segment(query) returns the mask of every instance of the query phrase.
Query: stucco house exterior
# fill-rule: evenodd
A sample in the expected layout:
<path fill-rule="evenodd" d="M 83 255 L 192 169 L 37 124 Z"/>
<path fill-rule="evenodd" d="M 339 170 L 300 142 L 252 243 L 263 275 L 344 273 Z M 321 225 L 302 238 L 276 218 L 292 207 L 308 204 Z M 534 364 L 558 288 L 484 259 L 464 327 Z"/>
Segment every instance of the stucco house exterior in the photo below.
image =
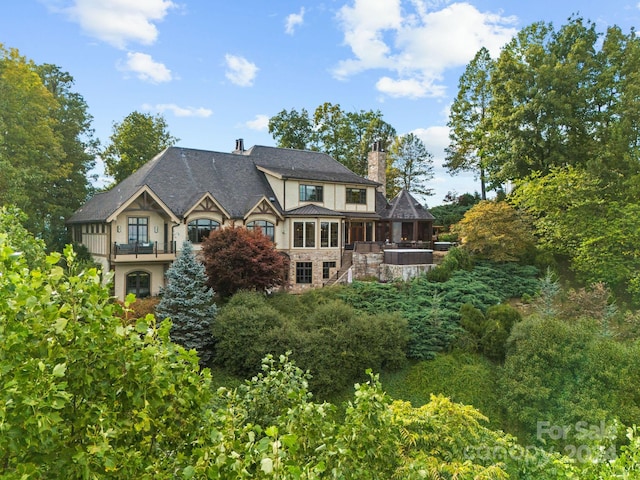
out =
<path fill-rule="evenodd" d="M 242 140 L 237 140 L 235 151 L 228 153 L 173 147 L 166 149 L 112 189 L 95 195 L 67 221 L 75 243 L 86 245 L 94 259 L 108 271 L 113 271 L 115 295 L 122 300 L 129 292 L 141 297 L 157 294 L 165 281 L 165 274 L 185 240 L 191 240 L 195 250 L 211 231 L 233 225 L 261 229 L 290 260 L 289 289 L 294 292 L 323 285 L 340 275 L 345 264 L 345 255 L 357 242 L 376 242 L 380 244 L 431 242 L 433 216 L 405 190 L 389 203 L 384 195 L 386 155 L 377 143 L 369 154 L 369 178 L 358 176 L 328 155 L 318 152 L 258 146 L 245 150 Z"/>

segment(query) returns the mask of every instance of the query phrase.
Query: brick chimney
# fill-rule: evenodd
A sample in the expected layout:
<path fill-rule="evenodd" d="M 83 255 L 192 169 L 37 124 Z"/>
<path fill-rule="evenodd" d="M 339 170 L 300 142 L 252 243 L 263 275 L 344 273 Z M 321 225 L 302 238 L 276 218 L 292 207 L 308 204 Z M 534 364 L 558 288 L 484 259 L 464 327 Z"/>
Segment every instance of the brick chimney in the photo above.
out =
<path fill-rule="evenodd" d="M 382 184 L 376 189 L 386 197 L 386 158 L 387 154 L 382 146 L 382 142 L 378 140 L 373 143 L 372 149 L 368 154 L 368 179 Z"/>

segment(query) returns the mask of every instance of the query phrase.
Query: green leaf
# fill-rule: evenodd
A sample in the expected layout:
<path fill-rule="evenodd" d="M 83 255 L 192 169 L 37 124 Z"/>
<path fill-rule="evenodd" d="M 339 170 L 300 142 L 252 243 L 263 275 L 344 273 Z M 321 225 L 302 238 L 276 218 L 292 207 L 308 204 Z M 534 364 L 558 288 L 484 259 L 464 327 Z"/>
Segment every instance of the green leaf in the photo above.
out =
<path fill-rule="evenodd" d="M 52 373 L 54 377 L 62 377 L 65 375 L 66 369 L 66 363 L 62 363 L 55 365 L 55 366 Z"/>

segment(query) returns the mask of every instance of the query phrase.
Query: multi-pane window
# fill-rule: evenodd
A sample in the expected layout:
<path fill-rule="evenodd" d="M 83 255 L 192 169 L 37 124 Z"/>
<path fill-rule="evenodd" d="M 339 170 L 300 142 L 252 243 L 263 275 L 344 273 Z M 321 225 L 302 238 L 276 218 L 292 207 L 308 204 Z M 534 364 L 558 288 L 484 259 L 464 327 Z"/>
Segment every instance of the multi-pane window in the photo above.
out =
<path fill-rule="evenodd" d="M 336 264 L 335 260 L 330 262 L 323 262 L 323 279 L 329 279 L 330 277 L 330 272 L 332 268 L 336 268 Z"/>
<path fill-rule="evenodd" d="M 312 262 L 296 262 L 296 283 L 301 284 L 312 284 Z"/>
<path fill-rule="evenodd" d="M 149 221 L 147 217 L 128 217 L 128 244 L 143 243 L 148 243 L 148 223 Z"/>
<path fill-rule="evenodd" d="M 135 294 L 137 298 L 142 298 L 150 296 L 151 291 L 150 286 L 150 274 L 146 272 L 138 271 L 130 273 L 126 277 L 126 295 L 131 293 Z"/>
<path fill-rule="evenodd" d="M 267 221 L 261 220 L 257 220 L 253 221 L 247 223 L 246 228 L 250 230 L 255 230 L 253 229 L 259 228 L 265 236 L 269 237 L 273 243 L 275 240 L 275 227 L 273 223 Z"/>
<path fill-rule="evenodd" d="M 304 202 L 323 202 L 323 187 L 318 185 L 307 185 L 301 184 L 299 187 L 299 201 Z"/>
<path fill-rule="evenodd" d="M 332 247 L 334 248 L 338 246 L 338 222 L 321 222 L 320 227 L 320 247 Z"/>
<path fill-rule="evenodd" d="M 190 242 L 195 243 L 202 243 L 209 235 L 213 231 L 219 229 L 220 225 L 218 221 L 207 219 L 196 219 L 198 220 L 191 221 L 188 225 L 188 237 Z"/>
<path fill-rule="evenodd" d="M 294 248 L 315 248 L 315 222 L 294 222 Z"/>
<path fill-rule="evenodd" d="M 367 200 L 367 193 L 365 188 L 346 188 L 346 203 L 357 204 L 365 204 L 366 206 Z"/>

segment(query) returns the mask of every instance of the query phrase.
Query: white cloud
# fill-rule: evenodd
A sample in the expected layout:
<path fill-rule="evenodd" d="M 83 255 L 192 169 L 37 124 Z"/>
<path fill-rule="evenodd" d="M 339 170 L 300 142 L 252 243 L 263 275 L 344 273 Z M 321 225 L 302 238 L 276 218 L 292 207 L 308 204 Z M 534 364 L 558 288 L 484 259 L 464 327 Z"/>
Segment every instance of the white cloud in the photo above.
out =
<path fill-rule="evenodd" d="M 206 118 L 212 115 L 212 110 L 202 107 L 181 107 L 173 103 L 169 104 L 157 104 L 154 106 L 147 104 L 143 104 L 142 109 L 149 111 L 155 111 L 161 113 L 168 111 L 172 112 L 177 117 L 197 117 Z"/>
<path fill-rule="evenodd" d="M 405 96 L 411 98 L 444 95 L 442 76 L 447 69 L 466 65 L 481 47 L 486 47 L 495 58 L 501 49 L 516 33 L 514 17 L 507 17 L 497 13 L 481 12 L 474 6 L 465 2 L 450 3 L 443 0 L 353 0 L 353 6 L 345 6 L 339 11 L 338 19 L 343 30 L 345 44 L 351 49 L 353 57 L 339 62 L 333 72 L 336 78 L 343 79 L 363 71 L 374 69 L 383 69 L 394 73 L 394 78 L 387 74 L 378 81 L 377 86 L 381 92 L 391 96 Z"/>
<path fill-rule="evenodd" d="M 381 92 L 391 97 L 406 97 L 414 99 L 429 96 L 435 97 L 444 95 L 444 87 L 441 85 L 434 85 L 433 82 L 417 79 L 419 78 L 401 79 L 396 80 L 386 76 L 379 79 L 375 87 Z"/>
<path fill-rule="evenodd" d="M 255 64 L 242 57 L 228 54 L 225 57 L 227 69 L 225 76 L 233 83 L 239 86 L 252 86 L 256 75 L 259 69 Z"/>
<path fill-rule="evenodd" d="M 433 156 L 434 162 L 434 166 L 436 169 L 441 168 L 445 157 L 445 149 L 449 144 L 449 128 L 446 126 L 431 126 L 433 127 L 415 129 L 410 133 L 412 133 L 422 140 L 426 148 Z"/>
<path fill-rule="evenodd" d="M 164 64 L 154 61 L 150 55 L 137 52 L 129 52 L 127 55 L 127 60 L 125 64 L 120 66 L 120 69 L 124 71 L 133 72 L 139 79 L 153 83 L 157 83 L 168 82 L 172 80 L 172 76 L 171 72 Z"/>
<path fill-rule="evenodd" d="M 269 119 L 270 117 L 266 115 L 260 114 L 256 115 L 254 119 L 246 122 L 245 126 L 253 130 L 262 131 L 266 131 L 268 128 Z"/>
<path fill-rule="evenodd" d="M 168 10 L 176 6 L 171 0 L 73 0 L 72 5 L 63 10 L 73 21 L 77 22 L 88 35 L 108 43 L 117 48 L 124 49 L 128 43 L 133 42 L 149 45 L 156 41 L 158 33 L 155 23 L 161 21 L 166 15 Z"/>
<path fill-rule="evenodd" d="M 303 6 L 298 14 L 294 13 L 287 16 L 285 22 L 285 32 L 290 35 L 293 35 L 296 27 L 304 23 L 304 16 L 305 10 Z"/>

